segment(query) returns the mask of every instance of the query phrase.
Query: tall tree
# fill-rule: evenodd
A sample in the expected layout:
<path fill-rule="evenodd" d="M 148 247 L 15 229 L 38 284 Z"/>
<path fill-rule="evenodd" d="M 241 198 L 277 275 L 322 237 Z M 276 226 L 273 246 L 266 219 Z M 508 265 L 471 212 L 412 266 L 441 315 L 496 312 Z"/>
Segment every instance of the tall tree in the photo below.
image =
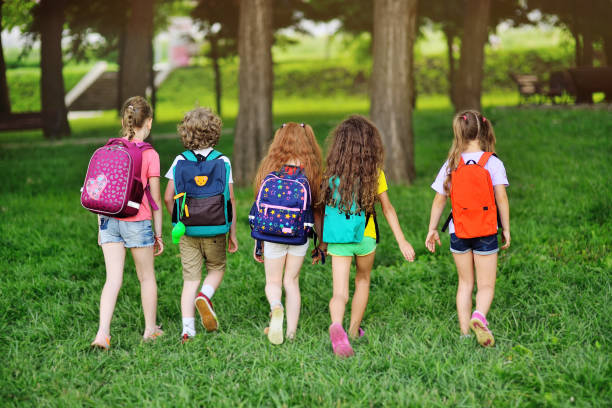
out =
<path fill-rule="evenodd" d="M 465 8 L 470 11 L 464 14 L 463 33 L 461 39 L 461 52 L 457 77 L 456 92 L 454 96 L 455 108 L 458 111 L 464 109 L 472 109 L 481 110 L 481 99 L 484 58 L 484 47 L 488 37 L 489 20 L 491 7 L 491 0 L 467 0 Z"/>
<path fill-rule="evenodd" d="M 152 61 L 152 47 L 154 12 L 154 0 L 130 0 L 129 5 L 129 14 L 120 43 L 119 99 L 118 103 L 122 104 L 125 99 L 135 95 L 145 96 L 146 90 L 152 81 L 150 65 Z"/>
<path fill-rule="evenodd" d="M 272 0 L 241 0 L 239 13 L 238 52 L 240 57 L 239 76 L 239 107 L 234 142 L 234 177 L 239 185 L 246 185 L 250 183 L 256 171 L 258 163 L 265 153 L 265 147 L 271 136 L 272 128 L 272 102 L 273 80 L 272 57 L 271 48 L 273 36 L 272 7 Z"/>
<path fill-rule="evenodd" d="M 43 121 L 43 133 L 46 138 L 56 139 L 70 134 L 70 129 L 67 118 L 67 111 L 64 100 L 65 89 L 62 72 L 63 64 L 61 41 L 63 26 L 65 19 L 65 12 L 66 0 L 41 0 L 34 10 L 35 16 L 34 23 L 40 35 L 41 58 L 40 62 L 41 72 L 41 102 Z"/>
<path fill-rule="evenodd" d="M 414 90 L 412 80 L 413 45 L 416 35 L 416 16 L 417 0 L 374 0 L 373 27 L 373 61 L 371 89 L 371 118 L 380 129 L 386 151 L 385 170 L 388 177 L 394 181 L 412 182 L 415 176 L 414 157 L 414 145 L 412 125 L 412 106 L 411 101 Z"/>
<path fill-rule="evenodd" d="M 11 109 L 8 85 L 6 77 L 6 66 L 5 62 L 1 37 L 0 38 L 0 113 L 10 113 Z M 4 0 L 0 0 L 0 34 L 2 31 L 2 11 L 4 3 Z"/>

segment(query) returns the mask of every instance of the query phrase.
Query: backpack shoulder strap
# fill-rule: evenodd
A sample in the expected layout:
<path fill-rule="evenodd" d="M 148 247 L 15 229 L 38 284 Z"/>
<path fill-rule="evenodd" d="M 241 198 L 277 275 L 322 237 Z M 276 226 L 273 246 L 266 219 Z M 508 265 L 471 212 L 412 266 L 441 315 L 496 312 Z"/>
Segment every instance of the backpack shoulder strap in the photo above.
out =
<path fill-rule="evenodd" d="M 484 167 L 490 158 L 493 154 L 492 152 L 484 152 L 480 159 L 479 158 L 478 164 L 479 166 Z"/>
<path fill-rule="evenodd" d="M 218 151 L 213 149 L 206 157 L 206 161 L 209 161 L 217 159 L 223 156 L 223 154 Z"/>
<path fill-rule="evenodd" d="M 180 154 L 186 159 L 186 160 L 196 162 L 198 161 L 196 156 L 194 152 L 190 150 L 187 150 Z"/>

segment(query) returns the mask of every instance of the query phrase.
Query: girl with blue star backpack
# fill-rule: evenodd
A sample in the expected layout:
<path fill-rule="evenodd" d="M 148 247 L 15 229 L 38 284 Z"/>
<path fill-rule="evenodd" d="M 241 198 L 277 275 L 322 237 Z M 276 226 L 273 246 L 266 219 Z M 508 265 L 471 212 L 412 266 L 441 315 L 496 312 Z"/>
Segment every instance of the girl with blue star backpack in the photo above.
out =
<path fill-rule="evenodd" d="M 285 302 L 287 322 L 286 329 L 286 337 L 291 340 L 295 337 L 300 313 L 301 299 L 299 284 L 299 273 L 309 246 L 309 238 L 313 233 L 313 224 L 320 233 L 322 213 L 317 204 L 321 181 L 321 170 L 322 154 L 312 129 L 309 125 L 290 122 L 282 125 L 276 132 L 267 154 L 260 164 L 254 183 L 255 199 L 249 217 L 253 237 L 256 241 L 254 252 L 255 260 L 264 264 L 266 279 L 265 293 L 270 305 L 270 323 L 266 333 L 271 344 L 281 344 L 283 340 L 283 322 L 285 309 L 281 301 L 283 285 L 285 290 Z M 312 253 L 314 263 L 324 259 L 320 248 L 315 248 Z"/>

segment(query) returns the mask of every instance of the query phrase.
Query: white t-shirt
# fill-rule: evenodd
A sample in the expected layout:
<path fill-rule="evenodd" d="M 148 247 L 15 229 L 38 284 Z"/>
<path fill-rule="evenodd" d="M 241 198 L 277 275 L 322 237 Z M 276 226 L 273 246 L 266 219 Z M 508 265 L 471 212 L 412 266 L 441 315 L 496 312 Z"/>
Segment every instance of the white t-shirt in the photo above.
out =
<path fill-rule="evenodd" d="M 491 156 L 484 167 L 491 174 L 492 184 L 493 186 L 502 184 L 506 186 L 509 185 L 504 165 L 500 159 L 495 156 Z M 440 194 L 445 195 L 444 186 L 444 182 L 449 173 L 448 168 L 448 159 L 443 165 L 431 187 L 433 189 Z M 463 153 L 462 158 L 466 163 L 470 160 L 478 161 L 484 152 L 480 151 L 478 152 Z M 451 220 L 449 226 L 449 233 L 451 234 L 455 232 L 453 221 Z"/>
<path fill-rule="evenodd" d="M 164 176 L 168 179 L 173 180 L 173 170 L 179 160 L 183 160 L 185 159 L 182 155 L 178 155 L 174 160 L 170 168 Z M 194 154 L 199 154 L 203 156 L 207 156 L 214 149 L 210 147 L 208 148 L 193 150 Z M 220 158 L 229 164 L 230 168 L 229 179 L 229 183 L 233 183 L 233 179 L 230 159 L 224 155 Z"/>

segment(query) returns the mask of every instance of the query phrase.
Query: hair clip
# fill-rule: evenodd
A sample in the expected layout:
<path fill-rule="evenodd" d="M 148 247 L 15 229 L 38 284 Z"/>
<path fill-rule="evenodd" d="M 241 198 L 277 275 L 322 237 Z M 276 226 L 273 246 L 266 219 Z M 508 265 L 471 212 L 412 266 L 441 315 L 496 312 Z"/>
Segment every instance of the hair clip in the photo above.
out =
<path fill-rule="evenodd" d="M 482 116 L 482 119 L 483 123 L 486 122 L 486 117 Z"/>
<path fill-rule="evenodd" d="M 462 117 L 466 122 L 467 120 L 467 116 L 466 115 L 462 115 Z"/>
<path fill-rule="evenodd" d="M 286 123 L 283 123 L 281 126 L 281 128 L 284 128 L 286 125 Z"/>
<path fill-rule="evenodd" d="M 300 123 L 300 126 L 304 128 L 305 128 L 305 124 L 304 123 Z"/>

